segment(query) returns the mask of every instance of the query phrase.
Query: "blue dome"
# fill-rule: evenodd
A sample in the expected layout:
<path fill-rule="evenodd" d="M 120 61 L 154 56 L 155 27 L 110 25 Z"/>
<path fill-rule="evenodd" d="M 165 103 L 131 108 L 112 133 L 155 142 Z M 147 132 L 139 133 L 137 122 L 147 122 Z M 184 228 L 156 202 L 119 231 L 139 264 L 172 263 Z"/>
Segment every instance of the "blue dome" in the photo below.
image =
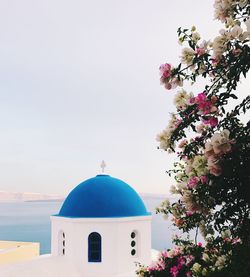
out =
<path fill-rule="evenodd" d="M 86 180 L 73 189 L 67 197 L 63 204 L 58 216 L 69 217 L 94 218 L 98 217 L 102 218 L 119 217 L 142 216 L 149 215 L 142 200 L 135 190 L 126 183 L 116 178 L 111 177 L 108 175 L 97 175 L 96 177 Z"/>

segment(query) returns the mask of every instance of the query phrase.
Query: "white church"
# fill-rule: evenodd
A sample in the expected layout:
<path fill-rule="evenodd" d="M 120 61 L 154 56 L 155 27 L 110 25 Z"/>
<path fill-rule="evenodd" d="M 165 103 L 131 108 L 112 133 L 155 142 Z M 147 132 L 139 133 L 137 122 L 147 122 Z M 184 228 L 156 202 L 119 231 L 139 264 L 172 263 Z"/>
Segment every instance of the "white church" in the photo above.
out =
<path fill-rule="evenodd" d="M 23 276 L 24 277 L 38 277 L 43 276 L 50 277 L 98 277 L 96 276 L 109 277 L 115 276 L 124 277 L 135 277 L 136 263 L 139 263 L 148 265 L 156 255 L 156 251 L 151 250 L 151 215 L 147 210 L 141 198 L 133 188 L 121 180 L 105 174 L 100 174 L 81 183 L 72 190 L 65 200 L 58 214 L 51 216 L 51 255 L 42 255 L 30 261 L 5 266 L 0 269 L 0 276 L 9 277 Z"/>

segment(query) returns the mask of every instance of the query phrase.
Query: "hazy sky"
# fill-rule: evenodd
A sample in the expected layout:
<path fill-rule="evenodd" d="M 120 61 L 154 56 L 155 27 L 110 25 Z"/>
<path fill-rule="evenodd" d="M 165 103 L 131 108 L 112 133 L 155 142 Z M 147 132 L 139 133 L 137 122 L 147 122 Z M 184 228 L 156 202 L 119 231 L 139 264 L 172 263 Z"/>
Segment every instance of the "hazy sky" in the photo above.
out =
<path fill-rule="evenodd" d="M 196 25 L 203 36 L 208 39 L 216 35 L 221 25 L 213 20 L 213 0 L 177 0 L 173 1 L 163 0 L 71 0 L 9 0 L 1 1 L 0 18 L 0 116 L 1 120 L 0 149 L 0 190 L 41 192 L 65 194 L 83 180 L 99 173 L 99 166 L 102 159 L 106 160 L 108 173 L 132 184 L 136 191 L 162 193 L 167 192 L 171 181 L 164 172 L 171 166 L 171 157 L 157 149 L 156 134 L 164 128 L 168 121 L 169 113 L 175 109 L 172 103 L 173 93 L 165 91 L 159 84 L 158 66 L 165 62 L 178 63 L 181 49 L 177 42 L 176 30 L 180 26 L 189 27 Z"/>

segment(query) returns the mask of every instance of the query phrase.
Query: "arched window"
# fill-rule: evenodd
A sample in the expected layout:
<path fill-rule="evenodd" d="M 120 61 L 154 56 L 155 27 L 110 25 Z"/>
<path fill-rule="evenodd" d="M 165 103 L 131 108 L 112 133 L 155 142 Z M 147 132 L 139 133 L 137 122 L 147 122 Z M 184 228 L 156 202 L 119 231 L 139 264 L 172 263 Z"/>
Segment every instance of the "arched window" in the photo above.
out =
<path fill-rule="evenodd" d="M 102 257 L 101 256 L 101 236 L 99 233 L 95 232 L 94 232 L 90 234 L 88 238 L 88 262 L 101 262 Z"/>
<path fill-rule="evenodd" d="M 131 232 L 130 236 L 131 240 L 130 244 L 131 248 L 131 256 L 136 257 L 138 256 L 138 232 L 134 230 L 134 231 Z"/>
<path fill-rule="evenodd" d="M 58 239 L 58 255 L 61 256 L 65 255 L 65 233 L 61 230 L 60 232 L 59 230 Z"/>

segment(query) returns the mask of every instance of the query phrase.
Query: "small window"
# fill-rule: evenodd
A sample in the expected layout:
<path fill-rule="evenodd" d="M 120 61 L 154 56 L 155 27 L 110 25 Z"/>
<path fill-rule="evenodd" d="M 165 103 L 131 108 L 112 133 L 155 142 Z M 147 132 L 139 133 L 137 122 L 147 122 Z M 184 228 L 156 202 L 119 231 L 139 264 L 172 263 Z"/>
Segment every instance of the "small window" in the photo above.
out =
<path fill-rule="evenodd" d="M 60 231 L 58 235 L 58 255 L 61 256 L 65 255 L 65 233 L 62 231 Z"/>
<path fill-rule="evenodd" d="M 131 253 L 130 251 L 131 256 L 139 255 L 138 254 L 137 252 L 138 248 L 138 232 L 136 231 L 132 231 L 130 235 L 131 239 L 130 246 L 131 244 Z"/>
<path fill-rule="evenodd" d="M 134 249 L 131 250 L 131 254 L 133 257 L 136 253 L 136 250 Z"/>
<path fill-rule="evenodd" d="M 88 262 L 101 262 L 102 257 L 101 256 L 101 237 L 99 233 L 94 232 L 90 234 L 88 238 Z"/>

